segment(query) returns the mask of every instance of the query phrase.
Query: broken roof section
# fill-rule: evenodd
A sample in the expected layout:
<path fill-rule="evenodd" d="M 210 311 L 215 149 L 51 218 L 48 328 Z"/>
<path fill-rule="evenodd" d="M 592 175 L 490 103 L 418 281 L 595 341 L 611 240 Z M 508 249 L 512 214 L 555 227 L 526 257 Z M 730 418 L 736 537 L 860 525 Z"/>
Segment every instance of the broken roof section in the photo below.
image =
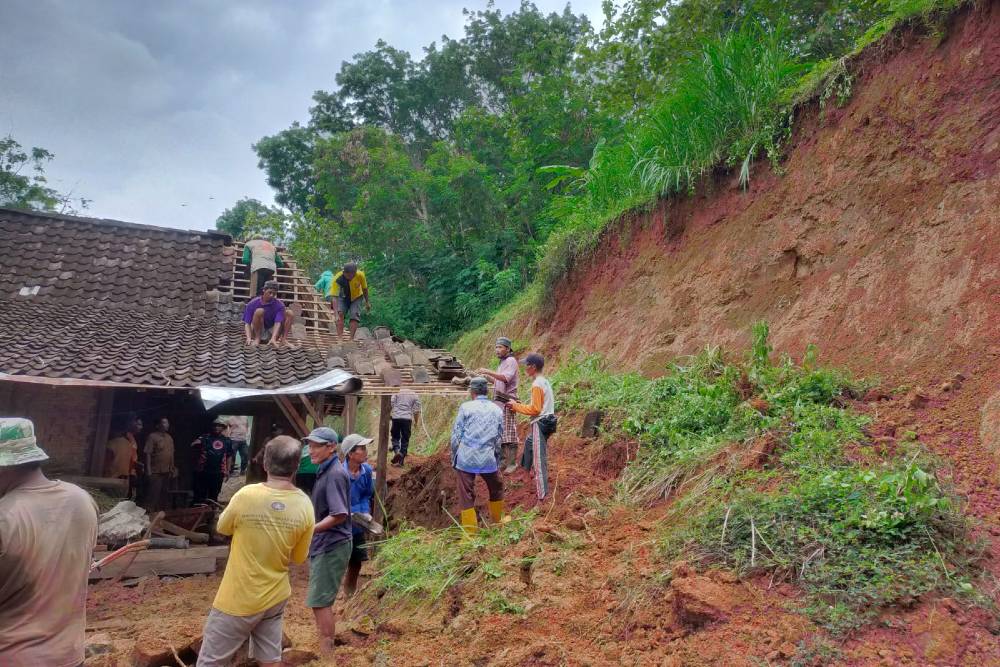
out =
<path fill-rule="evenodd" d="M 339 385 L 335 391 L 375 395 L 397 392 L 402 387 L 439 395 L 464 393 L 464 387 L 452 383 L 453 377 L 465 375 L 460 362 L 443 350 L 427 350 L 392 337 L 387 328 L 377 327 L 374 334 L 363 328 L 356 342 L 338 337 L 331 310 L 287 252 L 281 251 L 287 267 L 278 269 L 279 298 L 302 313 L 292 331 L 293 347 L 245 346 L 241 314 L 250 297 L 247 270 L 241 262 L 242 244 L 221 233 L 176 230 L 119 221 L 0 209 L 0 247 L 5 259 L 0 279 L 0 379 L 71 385 L 276 390 L 301 385 L 339 368 L 359 376 L 363 382 Z"/>

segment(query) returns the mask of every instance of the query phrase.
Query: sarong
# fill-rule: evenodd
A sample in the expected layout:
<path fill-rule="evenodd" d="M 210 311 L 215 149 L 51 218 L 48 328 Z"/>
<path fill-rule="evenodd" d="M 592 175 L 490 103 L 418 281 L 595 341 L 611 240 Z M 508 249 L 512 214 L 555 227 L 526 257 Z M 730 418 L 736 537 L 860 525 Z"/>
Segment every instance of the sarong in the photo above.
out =
<path fill-rule="evenodd" d="M 512 443 L 517 444 L 519 441 L 517 430 L 517 413 L 511 410 L 504 410 L 503 429 L 501 437 L 501 444 L 507 444 Z"/>

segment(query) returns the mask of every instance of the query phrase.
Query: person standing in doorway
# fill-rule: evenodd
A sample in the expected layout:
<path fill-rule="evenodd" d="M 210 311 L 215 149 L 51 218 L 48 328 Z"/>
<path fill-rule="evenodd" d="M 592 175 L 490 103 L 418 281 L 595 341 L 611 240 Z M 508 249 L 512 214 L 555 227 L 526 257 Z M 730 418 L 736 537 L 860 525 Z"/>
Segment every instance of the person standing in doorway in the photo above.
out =
<path fill-rule="evenodd" d="M 340 446 L 340 451 L 344 467 L 350 479 L 350 507 L 352 516 L 359 514 L 372 517 L 375 488 L 374 471 L 367 461 L 368 457 L 368 447 L 374 440 L 358 434 L 352 434 L 345 437 Z M 366 529 L 358 522 L 354 522 L 352 530 L 352 550 L 343 585 L 346 597 L 351 597 L 356 590 L 362 563 L 368 559 L 366 544 Z"/>
<path fill-rule="evenodd" d="M 285 266 L 274 244 L 270 241 L 259 237 L 246 242 L 241 261 L 249 267 L 250 295 L 259 296 L 262 292 L 265 284 L 273 279 L 278 268 Z"/>
<path fill-rule="evenodd" d="M 501 409 L 509 400 L 518 401 L 518 362 L 512 351 L 512 341 L 506 337 L 498 337 L 495 344 L 495 352 L 500 361 L 498 370 L 479 369 L 476 373 L 493 380 L 495 402 Z M 516 415 L 511 411 L 504 410 L 504 428 L 500 443 L 501 453 L 501 466 L 505 474 L 513 474 L 517 464 L 517 453 L 519 444 Z"/>
<path fill-rule="evenodd" d="M 249 451 L 248 436 L 249 432 L 248 419 L 246 416 L 230 416 L 228 420 L 229 428 L 229 432 L 228 436 L 232 442 L 233 452 L 233 456 L 230 470 L 230 474 L 235 474 L 236 468 L 236 455 L 239 454 L 239 473 L 241 476 L 245 475 L 249 462 Z"/>
<path fill-rule="evenodd" d="M 541 502 L 548 494 L 548 473 L 547 444 L 548 438 L 556 429 L 555 402 L 551 383 L 542 373 L 545 362 L 542 354 L 532 353 L 525 358 L 526 374 L 532 379 L 531 404 L 524 404 L 513 401 L 507 404 L 508 410 L 531 417 L 531 432 L 526 440 L 521 465 L 526 469 L 530 470 L 535 481 L 537 498 Z"/>
<path fill-rule="evenodd" d="M 352 553 L 352 523 L 350 513 L 350 479 L 346 470 L 338 461 L 337 450 L 339 438 L 334 430 L 327 427 L 320 427 L 313 430 L 305 439 L 313 463 L 317 465 L 317 475 L 312 495 L 315 518 L 315 529 L 309 551 L 310 574 L 306 605 L 313 610 L 319 634 L 321 651 L 329 655 L 334 649 L 336 618 L 334 604 Z"/>
<path fill-rule="evenodd" d="M 232 445 L 228 437 L 224 435 L 228 423 L 220 417 L 213 422 L 212 432 L 201 436 L 192 443 L 194 504 L 203 503 L 207 500 L 217 503 L 223 482 L 228 475 L 230 458 L 232 454 Z"/>
<path fill-rule="evenodd" d="M 350 339 L 353 340 L 360 322 L 361 302 L 363 298 L 367 312 L 371 310 L 367 280 L 364 272 L 360 271 L 356 263 L 350 261 L 334 277 L 330 287 L 331 295 L 336 298 L 338 316 L 338 335 L 342 340 L 345 319 L 349 320 Z"/>
<path fill-rule="evenodd" d="M 147 501 L 148 508 L 153 512 L 168 508 L 168 491 L 171 480 L 177 478 L 177 472 L 174 459 L 175 451 L 174 441 L 169 432 L 170 425 L 167 418 L 163 417 L 157 422 L 156 429 L 146 438 L 144 450 L 145 463 L 148 474 Z"/>
<path fill-rule="evenodd" d="M 244 642 L 249 641 L 250 657 L 264 667 L 279 667 L 282 662 L 283 613 L 291 591 L 288 571 L 290 563 L 301 563 L 306 560 L 315 522 L 308 497 L 293 485 L 292 480 L 299 461 L 302 444 L 291 437 L 283 436 L 269 441 L 264 448 L 263 466 L 268 477 L 264 483 L 246 485 L 236 492 L 218 519 L 217 532 L 233 537 L 226 569 L 204 628 L 202 645 L 198 655 L 197 667 L 223 667 L 231 664 L 233 656 Z"/>
<path fill-rule="evenodd" d="M 421 408 L 421 403 L 417 394 L 410 389 L 403 388 L 391 397 L 391 441 L 394 454 L 391 463 L 402 467 L 408 452 L 408 448 L 413 428 L 418 424 Z"/>
<path fill-rule="evenodd" d="M 471 536 L 478 528 L 475 506 L 475 479 L 477 475 L 483 478 L 488 488 L 490 515 L 494 522 L 502 521 L 504 513 L 504 492 L 496 454 L 503 428 L 503 411 L 487 398 L 488 384 L 485 378 L 476 377 L 471 380 L 469 389 L 470 399 L 460 406 L 452 431 L 450 442 L 453 466 L 456 472 L 461 525 L 467 536 Z"/>
<path fill-rule="evenodd" d="M 73 484 L 46 479 L 40 464 L 49 458 L 37 444 L 32 421 L 20 418 L 0 418 L 0 665 L 7 667 L 73 667 L 84 664 L 85 657 L 86 601 L 88 589 L 88 577 L 97 535 L 98 509 L 90 495 Z"/>
<path fill-rule="evenodd" d="M 137 435 L 142 429 L 142 421 L 134 415 L 130 415 L 126 420 L 114 429 L 115 436 L 107 443 L 104 470 L 104 476 L 120 479 L 127 483 L 127 499 L 135 500 L 137 495 L 138 477 L 141 467 L 138 461 L 138 448 Z"/>

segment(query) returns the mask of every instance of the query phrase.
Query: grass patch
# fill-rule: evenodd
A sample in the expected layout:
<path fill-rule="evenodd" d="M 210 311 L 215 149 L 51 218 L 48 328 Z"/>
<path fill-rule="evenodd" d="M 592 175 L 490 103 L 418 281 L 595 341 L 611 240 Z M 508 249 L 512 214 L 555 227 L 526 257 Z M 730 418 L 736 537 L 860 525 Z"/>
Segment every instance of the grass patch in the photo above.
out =
<path fill-rule="evenodd" d="M 621 436 L 637 439 L 641 448 L 618 482 L 619 500 L 647 504 L 678 491 L 671 522 L 660 541 L 661 555 L 668 560 L 683 557 L 706 565 L 718 563 L 742 573 L 769 573 L 773 581 L 796 581 L 807 593 L 806 611 L 818 622 L 838 631 L 867 622 L 881 608 L 911 600 L 935 590 L 982 600 L 972 584 L 981 547 L 970 542 L 968 522 L 954 497 L 936 479 L 933 462 L 915 440 L 903 440 L 895 454 L 861 464 L 849 453 L 866 442 L 864 428 L 869 419 L 849 409 L 849 399 L 864 390 L 864 385 L 839 370 L 817 367 L 812 348 L 798 365 L 786 356 L 773 362 L 766 324 L 755 325 L 752 349 L 745 360 L 729 361 L 715 348 L 673 365 L 667 375 L 652 379 L 633 374 L 613 375 L 597 357 L 576 357 L 554 377 L 564 407 L 604 409 Z"/>
<path fill-rule="evenodd" d="M 376 574 L 365 591 L 365 595 L 373 595 L 385 601 L 418 606 L 435 603 L 453 584 L 467 580 L 492 580 L 500 578 L 503 573 L 502 564 L 499 559 L 504 548 L 520 541 L 530 529 L 536 514 L 516 512 L 509 523 L 481 528 L 476 536 L 464 540 L 458 527 L 439 530 L 429 530 L 417 527 L 404 528 L 380 543 L 373 564 Z"/>

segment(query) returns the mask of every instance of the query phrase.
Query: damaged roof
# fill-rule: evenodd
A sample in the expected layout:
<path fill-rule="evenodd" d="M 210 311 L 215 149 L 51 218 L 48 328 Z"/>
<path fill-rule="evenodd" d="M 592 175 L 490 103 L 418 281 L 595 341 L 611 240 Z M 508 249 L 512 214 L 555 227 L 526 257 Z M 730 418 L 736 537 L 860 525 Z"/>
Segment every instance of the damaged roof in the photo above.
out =
<path fill-rule="evenodd" d="M 0 246 L 4 257 L 0 277 L 0 372 L 13 375 L 172 387 L 191 387 L 208 384 L 236 387 L 275 388 L 300 382 L 327 371 L 327 351 L 306 345 L 276 350 L 270 346 L 247 347 L 242 339 L 241 307 L 228 296 L 237 254 L 229 236 L 216 232 L 185 231 L 115 221 L 0 208 Z"/>

